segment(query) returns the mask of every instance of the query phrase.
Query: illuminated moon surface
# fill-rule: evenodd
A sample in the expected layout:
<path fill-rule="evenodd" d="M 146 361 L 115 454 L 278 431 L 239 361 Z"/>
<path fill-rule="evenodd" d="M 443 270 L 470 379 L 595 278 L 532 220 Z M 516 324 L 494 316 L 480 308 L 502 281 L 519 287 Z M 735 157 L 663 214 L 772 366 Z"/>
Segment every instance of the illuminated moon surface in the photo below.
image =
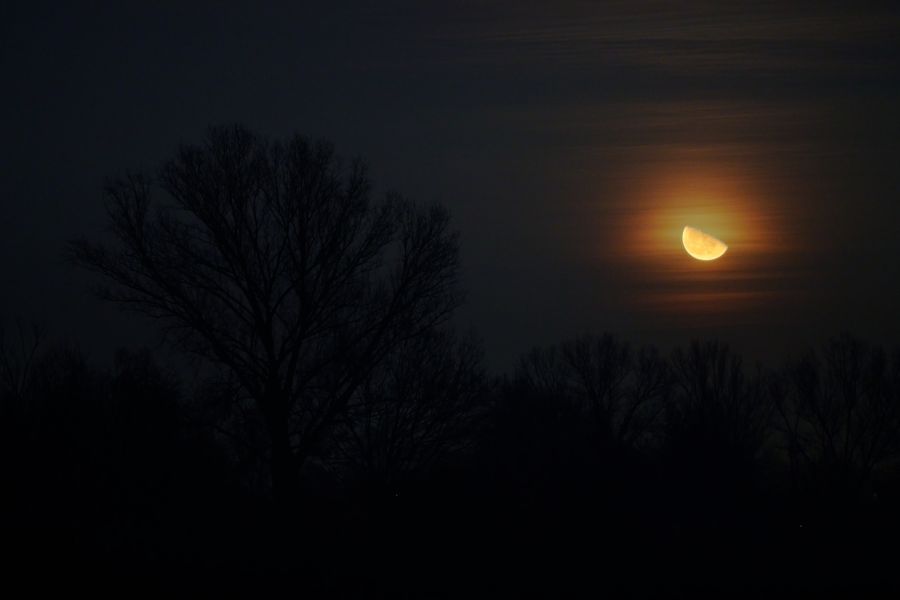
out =
<path fill-rule="evenodd" d="M 698 260 L 709 261 L 720 258 L 727 251 L 728 246 L 724 243 L 716 238 L 698 229 L 686 225 L 683 230 L 682 237 L 683 246 L 689 255 Z"/>

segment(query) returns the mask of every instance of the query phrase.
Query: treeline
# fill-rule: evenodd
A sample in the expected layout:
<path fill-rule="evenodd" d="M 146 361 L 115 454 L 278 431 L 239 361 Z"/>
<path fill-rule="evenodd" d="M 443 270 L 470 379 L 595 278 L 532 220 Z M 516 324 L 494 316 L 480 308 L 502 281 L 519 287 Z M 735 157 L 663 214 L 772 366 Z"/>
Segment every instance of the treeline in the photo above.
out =
<path fill-rule="evenodd" d="M 484 371 L 477 342 L 440 331 L 408 340 L 372 369 L 328 437 L 320 442 L 303 468 L 296 504 L 288 514 L 273 507 L 265 427 L 237 386 L 222 378 L 199 382 L 180 381 L 145 350 L 117 352 L 111 369 L 95 369 L 74 346 L 45 342 L 39 332 L 18 328 L 5 334 L 0 355 L 0 470 L 4 475 L 4 538 L 22 568 L 71 572 L 78 577 L 104 576 L 108 570 L 166 581 L 187 576 L 200 586 L 257 586 L 296 581 L 298 589 L 332 595 L 461 595 L 481 580 L 507 591 L 626 587 L 638 595 L 677 586 L 725 585 L 733 591 L 893 584 L 890 571 L 880 571 L 877 549 L 900 533 L 900 356 L 844 334 L 775 370 L 749 365 L 721 342 L 694 342 L 665 356 L 652 347 L 636 348 L 609 335 L 586 336 L 525 354 L 510 375 L 495 378 Z"/>

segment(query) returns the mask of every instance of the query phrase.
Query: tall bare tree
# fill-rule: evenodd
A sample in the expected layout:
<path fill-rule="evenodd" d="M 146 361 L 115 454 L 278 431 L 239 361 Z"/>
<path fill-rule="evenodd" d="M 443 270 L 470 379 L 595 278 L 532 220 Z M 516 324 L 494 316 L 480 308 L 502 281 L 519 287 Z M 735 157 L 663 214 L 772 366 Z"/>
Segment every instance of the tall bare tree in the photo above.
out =
<path fill-rule="evenodd" d="M 251 399 L 263 417 L 271 444 L 271 471 L 274 496 L 283 500 L 293 495 L 298 470 L 327 435 L 373 367 L 396 346 L 445 321 L 461 300 L 457 290 L 457 236 L 450 230 L 448 213 L 440 207 L 422 209 L 394 194 L 376 203 L 364 166 L 358 161 L 344 166 L 327 142 L 312 143 L 298 134 L 285 141 L 271 141 L 238 126 L 211 128 L 203 145 L 186 145 L 153 177 L 132 174 L 112 181 L 106 188 L 109 223 L 115 240 L 112 245 L 79 240 L 68 245 L 74 262 L 106 276 L 102 296 L 158 320 L 179 346 L 224 367 Z M 155 202 L 160 191 L 166 202 Z"/>
<path fill-rule="evenodd" d="M 881 348 L 867 344 L 848 335 L 843 335 L 829 341 L 819 352 L 811 352 L 802 359 L 788 367 L 778 386 L 773 388 L 778 417 L 778 424 L 786 444 L 794 485 L 803 474 L 810 476 L 814 484 L 852 500 L 870 480 L 875 469 L 900 457 L 900 353 L 890 355 Z"/>

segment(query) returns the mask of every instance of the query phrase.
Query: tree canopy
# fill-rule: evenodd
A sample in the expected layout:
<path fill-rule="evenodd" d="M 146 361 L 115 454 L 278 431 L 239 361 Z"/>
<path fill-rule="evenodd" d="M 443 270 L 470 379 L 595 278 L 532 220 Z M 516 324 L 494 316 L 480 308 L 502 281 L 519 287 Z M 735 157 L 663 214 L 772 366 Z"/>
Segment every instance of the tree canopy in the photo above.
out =
<path fill-rule="evenodd" d="M 346 163 L 337 157 L 331 144 L 295 135 L 284 141 L 273 141 L 237 126 L 211 128 L 203 144 L 183 146 L 154 176 L 133 173 L 110 181 L 106 188 L 108 218 L 114 240 L 110 245 L 81 239 L 68 245 L 73 261 L 105 276 L 101 296 L 157 319 L 179 346 L 225 368 L 260 410 L 271 440 L 273 485 L 285 486 L 322 440 L 370 372 L 393 348 L 444 323 L 461 300 L 457 285 L 458 249 L 447 211 L 438 206 L 423 208 L 393 193 L 376 202 L 364 164 L 358 160 Z"/>

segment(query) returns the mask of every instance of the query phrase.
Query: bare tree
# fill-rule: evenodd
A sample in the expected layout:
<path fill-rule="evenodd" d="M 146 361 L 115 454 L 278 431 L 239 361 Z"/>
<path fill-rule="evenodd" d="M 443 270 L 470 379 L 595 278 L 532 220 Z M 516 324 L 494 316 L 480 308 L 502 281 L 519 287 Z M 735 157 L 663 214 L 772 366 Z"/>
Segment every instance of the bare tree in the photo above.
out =
<path fill-rule="evenodd" d="M 449 331 L 434 331 L 401 344 L 369 377 L 358 393 L 334 434 L 332 465 L 345 474 L 382 485 L 393 485 L 429 469 L 455 452 L 462 451 L 472 442 L 474 423 L 484 393 L 485 379 L 479 345 L 472 339 L 459 340 Z"/>
<path fill-rule="evenodd" d="M 585 335 L 555 347 L 533 350 L 520 361 L 515 377 L 525 386 L 557 399 L 570 402 L 580 411 L 590 416 L 603 439 L 618 444 L 633 446 L 647 441 L 648 435 L 665 405 L 665 401 L 671 390 L 671 379 L 669 367 L 653 348 L 644 348 L 634 353 L 627 343 L 621 342 L 608 333 L 600 336 Z"/>
<path fill-rule="evenodd" d="M 10 401 L 20 401 L 27 392 L 32 379 L 34 367 L 43 338 L 42 328 L 36 324 L 26 327 L 22 320 L 16 320 L 16 334 L 7 339 L 6 332 L 0 326 L 0 399 L 5 397 Z"/>
<path fill-rule="evenodd" d="M 204 144 L 183 146 L 154 178 L 136 174 L 112 181 L 106 188 L 109 222 L 117 244 L 110 246 L 82 240 L 69 243 L 74 262 L 102 274 L 110 285 L 101 290 L 102 296 L 158 320 L 180 346 L 225 368 L 260 411 L 270 440 L 272 485 L 277 499 L 292 496 L 298 470 L 324 439 L 371 371 L 394 347 L 445 321 L 457 305 L 457 238 L 449 229 L 449 215 L 441 208 L 420 209 L 395 194 L 375 203 L 364 167 L 358 160 L 345 168 L 326 142 L 311 143 L 297 134 L 284 142 L 270 141 L 237 126 L 212 128 Z M 160 189 L 168 201 L 157 206 L 153 197 Z"/>
<path fill-rule="evenodd" d="M 714 341 L 704 342 L 694 341 L 686 350 L 679 348 L 674 351 L 671 360 L 674 372 L 677 392 L 668 414 L 670 434 L 692 439 L 692 443 L 720 445 L 718 452 L 727 448 L 736 455 L 732 458 L 754 461 L 763 447 L 768 433 L 772 410 L 772 404 L 766 392 L 766 378 L 760 370 L 747 373 L 741 358 L 730 350 L 726 344 Z"/>
<path fill-rule="evenodd" d="M 669 487 L 676 518 L 709 525 L 751 510 L 764 482 L 766 452 L 772 413 L 770 396 L 766 392 L 768 374 L 760 368 L 746 368 L 739 356 L 723 343 L 715 341 L 694 341 L 686 348 L 678 348 L 670 355 L 676 389 L 666 409 L 665 430 L 660 455 L 664 469 L 663 476 Z"/>
<path fill-rule="evenodd" d="M 781 385 L 774 389 L 779 423 L 786 442 L 794 484 L 804 474 L 812 477 L 816 485 L 825 486 L 831 492 L 858 493 L 869 480 L 877 467 L 900 455 L 900 355 L 889 356 L 881 347 L 872 347 L 846 334 L 830 341 L 819 353 L 812 352 L 788 368 Z"/>

